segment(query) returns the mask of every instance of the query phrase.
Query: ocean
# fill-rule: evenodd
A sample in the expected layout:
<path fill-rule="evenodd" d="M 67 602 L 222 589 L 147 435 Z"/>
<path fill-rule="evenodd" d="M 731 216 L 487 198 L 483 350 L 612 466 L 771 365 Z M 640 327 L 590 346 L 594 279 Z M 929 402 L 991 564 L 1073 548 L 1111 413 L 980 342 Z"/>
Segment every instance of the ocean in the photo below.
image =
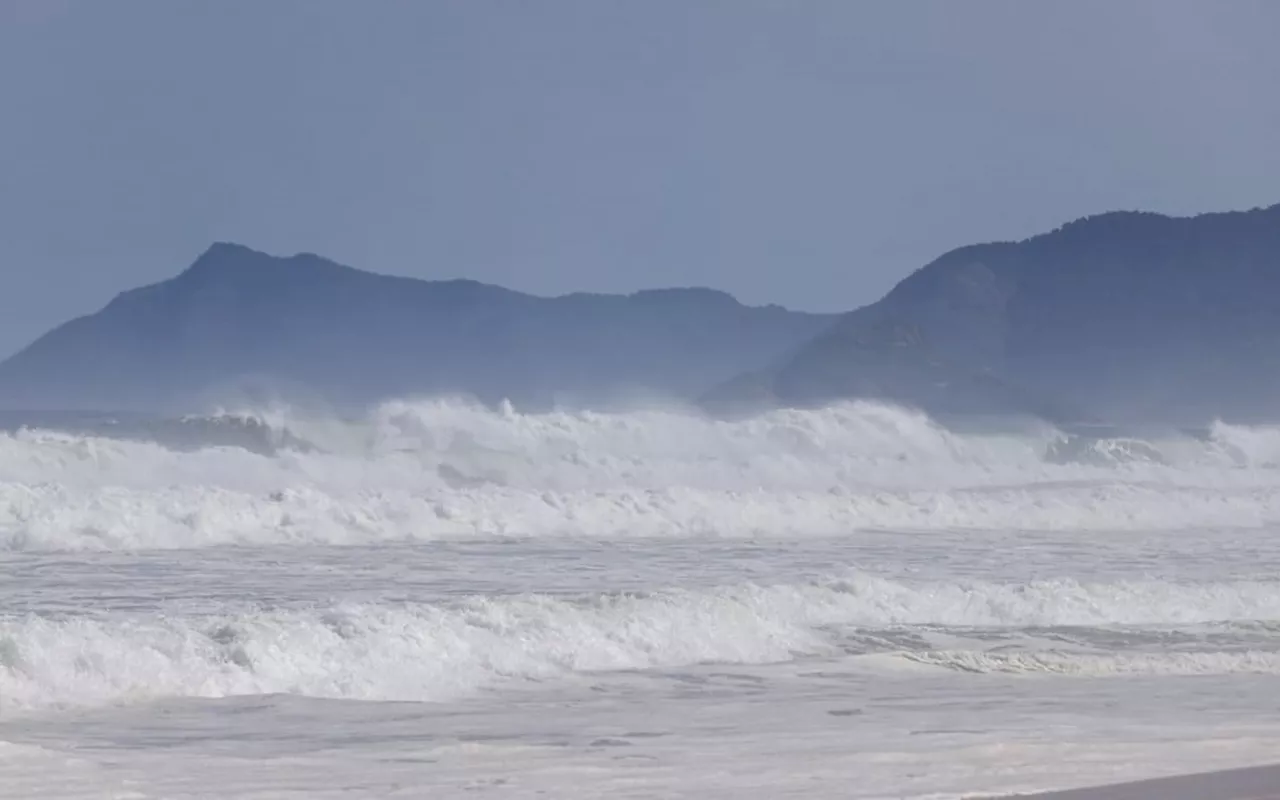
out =
<path fill-rule="evenodd" d="M 1268 762 L 1280 746 L 1280 429 L 1216 424 L 1200 432 L 1078 433 L 1025 423 L 956 430 L 916 412 L 867 402 L 717 422 L 680 409 L 527 413 L 448 400 L 391 402 L 353 419 L 277 410 L 169 420 L 9 415 L 0 439 L 0 798 L 732 797 L 955 798 L 1071 787 Z"/>

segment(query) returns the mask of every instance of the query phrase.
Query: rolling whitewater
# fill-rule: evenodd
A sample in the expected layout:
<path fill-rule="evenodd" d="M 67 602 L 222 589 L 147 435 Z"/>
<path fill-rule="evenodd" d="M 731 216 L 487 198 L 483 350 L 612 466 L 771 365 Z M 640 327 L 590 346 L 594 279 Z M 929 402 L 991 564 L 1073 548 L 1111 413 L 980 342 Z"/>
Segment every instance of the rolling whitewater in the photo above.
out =
<path fill-rule="evenodd" d="M 1275 682 L 1280 664 L 1280 429 L 1216 424 L 1203 431 L 1125 434 L 1011 423 L 961 431 L 909 410 L 864 402 L 718 422 L 681 409 L 533 414 L 444 400 L 388 403 L 356 419 L 278 410 L 170 420 L 100 416 L 5 417 L 0 428 L 0 795 L 41 797 L 50 769 L 65 777 L 56 796 L 110 796 L 339 797 L 469 789 L 504 796 L 774 796 L 795 790 L 848 797 L 950 797 L 1252 763 L 1280 744 Z M 1070 774 L 1066 755 L 1093 768 L 1087 776 Z"/>

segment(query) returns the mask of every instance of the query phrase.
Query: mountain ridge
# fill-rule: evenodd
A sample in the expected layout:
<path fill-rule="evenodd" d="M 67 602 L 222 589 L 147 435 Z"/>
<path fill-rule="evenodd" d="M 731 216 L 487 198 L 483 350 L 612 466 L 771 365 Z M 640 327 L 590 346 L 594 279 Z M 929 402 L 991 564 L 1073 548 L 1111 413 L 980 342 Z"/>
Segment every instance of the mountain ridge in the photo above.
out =
<path fill-rule="evenodd" d="M 1110 212 L 1085 217 L 1023 240 L 971 245 L 953 249 L 901 280 L 879 301 L 849 312 L 790 357 L 716 387 L 702 398 L 708 409 L 743 411 L 775 405 L 817 405 L 853 396 L 917 405 L 932 414 L 962 413 L 984 403 L 993 411 L 1027 413 L 1077 421 L 1134 421 L 1155 419 L 1176 424 L 1200 423 L 1214 415 L 1251 421 L 1280 418 L 1280 343 L 1280 306 L 1268 299 L 1280 296 L 1280 206 L 1175 217 L 1151 212 Z M 876 331 L 914 329 L 916 348 L 905 351 Z M 984 400 L 961 386 L 982 378 L 1004 387 Z"/>
<path fill-rule="evenodd" d="M 454 393 L 539 407 L 565 402 L 587 404 L 653 395 L 696 401 L 711 413 L 740 413 L 779 406 L 811 406 L 858 397 L 915 406 L 936 416 L 1029 415 L 1057 422 L 1200 425 L 1212 420 L 1269 421 L 1280 419 L 1280 227 L 1279 205 L 1180 217 L 1144 211 L 1115 211 L 1086 216 L 1021 240 L 967 245 L 950 250 L 902 279 L 878 301 L 838 315 L 789 311 L 777 305 L 746 306 L 725 292 L 704 287 L 644 289 L 626 295 L 577 292 L 546 298 L 468 279 L 426 280 L 365 272 L 307 252 L 278 258 L 232 242 L 216 242 L 172 279 L 120 292 L 98 312 L 67 321 L 0 364 L 0 406 L 196 410 L 229 393 L 310 398 L 326 404 L 364 404 L 396 395 Z"/>
<path fill-rule="evenodd" d="M 743 305 L 726 293 L 702 287 L 644 290 L 625 295 L 577 293 L 545 298 L 467 279 L 432 281 L 366 272 L 308 253 L 278 258 L 235 243 L 217 242 L 171 279 L 119 292 L 102 309 L 57 326 L 0 365 L 0 403 L 3 407 L 198 410 L 217 396 L 246 391 L 340 405 L 363 404 L 405 393 L 458 393 L 489 401 L 504 399 L 542 406 L 563 398 L 586 402 L 644 392 L 690 399 L 705 387 L 707 374 L 724 378 L 755 363 L 760 352 L 780 352 L 813 336 L 835 316 Z"/>

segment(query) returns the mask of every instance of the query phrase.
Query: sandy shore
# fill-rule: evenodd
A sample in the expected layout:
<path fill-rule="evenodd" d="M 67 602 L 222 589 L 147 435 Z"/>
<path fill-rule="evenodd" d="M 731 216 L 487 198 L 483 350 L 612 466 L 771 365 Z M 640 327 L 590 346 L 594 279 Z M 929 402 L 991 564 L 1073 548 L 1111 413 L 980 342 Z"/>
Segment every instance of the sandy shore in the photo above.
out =
<path fill-rule="evenodd" d="M 1280 765 L 1205 773 L 1083 789 L 1019 796 L 1025 800 L 1280 800 Z"/>

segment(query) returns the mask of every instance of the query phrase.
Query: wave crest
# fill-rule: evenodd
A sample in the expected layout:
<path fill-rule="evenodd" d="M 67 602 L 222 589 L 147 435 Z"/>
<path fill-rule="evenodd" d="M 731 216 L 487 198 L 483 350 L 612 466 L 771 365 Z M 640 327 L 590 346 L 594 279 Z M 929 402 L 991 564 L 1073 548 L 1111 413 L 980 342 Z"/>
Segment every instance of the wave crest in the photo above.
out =
<path fill-rule="evenodd" d="M 441 400 L 387 403 L 358 420 L 309 417 L 281 410 L 186 421 L 205 430 L 246 431 L 271 446 L 247 447 L 221 440 L 179 449 L 159 441 L 29 427 L 0 435 L 0 548 L 41 550 L 194 547 L 223 544 L 354 543 L 478 536 L 830 536 L 868 529 L 940 529 L 1123 530 L 1214 526 L 1248 528 L 1280 522 L 1280 431 L 1217 425 L 1202 436 L 1174 435 L 1161 439 L 1083 438 L 1046 428 L 957 432 L 919 413 L 872 403 L 850 403 L 815 411 L 777 411 L 742 420 L 722 421 L 678 411 L 520 413 Z"/>
<path fill-rule="evenodd" d="M 906 626 L 917 640 L 910 660 L 955 669 L 1083 674 L 1167 671 L 1225 672 L 1271 670 L 1279 663 L 1277 654 L 1152 653 L 1135 655 L 954 653 L 937 649 L 936 637 L 981 639 L 980 628 L 1022 632 L 1024 644 L 1035 645 L 1036 629 L 1069 626 L 1179 626 L 1280 620 L 1280 583 L 1174 584 L 1151 582 L 1088 584 L 1065 580 L 1021 584 L 963 583 L 903 583 L 857 573 L 844 579 L 815 583 L 564 597 L 533 595 L 467 598 L 450 604 L 344 605 L 326 609 L 250 610 L 233 615 L 192 617 L 155 614 L 132 618 L 0 617 L 0 703 L 11 708 L 108 702 L 180 695 L 209 697 L 280 692 L 325 697 L 373 699 L 440 700 L 466 696 L 502 680 L 550 678 L 568 673 L 683 666 L 708 663 L 761 664 L 840 652 L 856 641 L 858 653 L 901 653 L 903 636 L 888 635 Z M 1267 629 L 1250 631 L 1251 641 L 1280 642 Z"/>

